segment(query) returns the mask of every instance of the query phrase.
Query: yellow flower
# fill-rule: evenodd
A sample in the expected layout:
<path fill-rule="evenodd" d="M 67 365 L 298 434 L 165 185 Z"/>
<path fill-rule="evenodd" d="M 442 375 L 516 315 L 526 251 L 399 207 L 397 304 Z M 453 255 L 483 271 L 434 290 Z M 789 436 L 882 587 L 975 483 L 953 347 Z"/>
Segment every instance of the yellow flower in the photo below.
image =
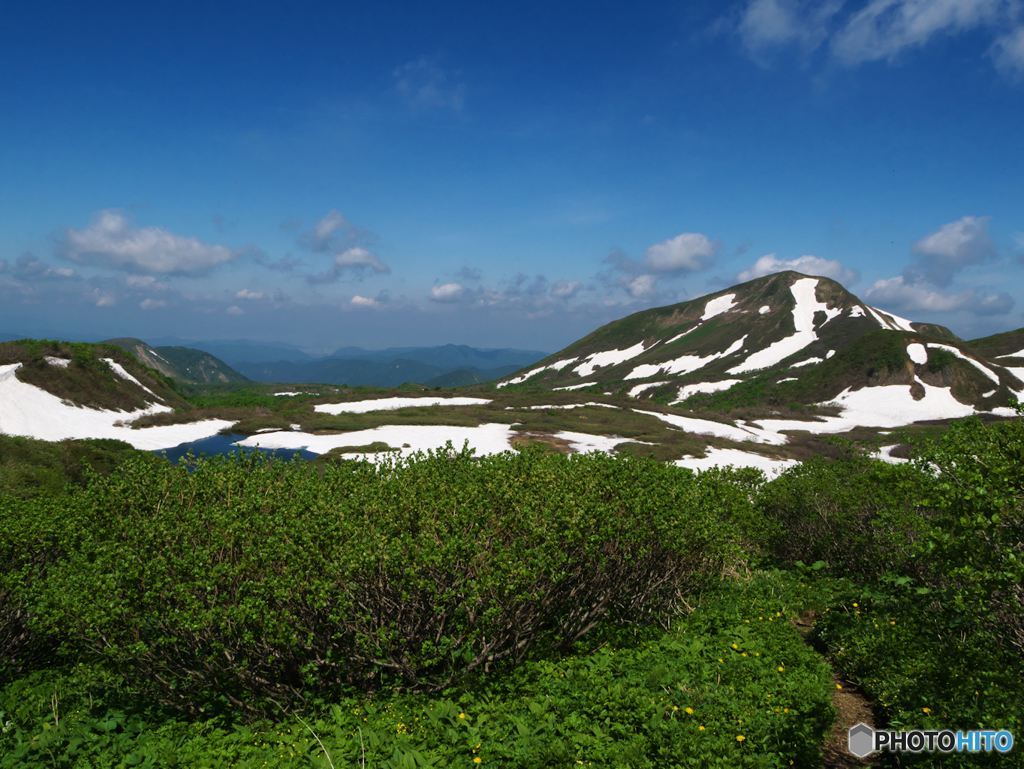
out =
<path fill-rule="evenodd" d="M 738 645 L 734 643 L 732 646 L 733 649 L 738 649 Z"/>
<path fill-rule="evenodd" d="M 858 608 L 858 604 L 856 603 L 852 603 L 853 607 Z"/>
<path fill-rule="evenodd" d="M 738 735 L 736 738 L 737 741 L 740 742 L 744 741 L 745 739 L 746 738 L 742 735 Z"/>
<path fill-rule="evenodd" d="M 838 689 L 842 689 L 843 687 L 841 685 L 837 684 L 836 687 Z"/>
<path fill-rule="evenodd" d="M 779 666 L 778 669 L 779 672 L 784 672 L 784 668 L 783 666 Z"/>
<path fill-rule="evenodd" d="M 788 713 L 788 708 L 786 708 L 782 711 L 785 713 Z"/>
<path fill-rule="evenodd" d="M 929 713 L 931 712 L 930 708 L 925 707 L 923 710 L 924 713 Z"/>
<path fill-rule="evenodd" d="M 718 661 L 721 663 L 723 663 L 723 659 L 722 658 L 718 658 Z"/>
<path fill-rule="evenodd" d="M 742 653 L 743 658 L 748 656 L 747 653 Z"/>
<path fill-rule="evenodd" d="M 699 726 L 699 731 L 704 731 L 705 729 L 705 727 L 703 726 Z"/>
<path fill-rule="evenodd" d="M 692 715 L 694 712 L 692 708 L 688 707 L 685 710 L 686 713 Z"/>
<path fill-rule="evenodd" d="M 460 719 L 462 719 L 466 718 L 466 715 L 464 713 L 460 713 L 459 716 Z"/>
<path fill-rule="evenodd" d="M 473 763 L 478 764 L 482 763 L 482 759 L 479 757 L 477 757 L 473 759 Z"/>
<path fill-rule="evenodd" d="M 891 622 L 889 623 L 894 626 L 896 624 L 895 621 L 893 621 Z"/>

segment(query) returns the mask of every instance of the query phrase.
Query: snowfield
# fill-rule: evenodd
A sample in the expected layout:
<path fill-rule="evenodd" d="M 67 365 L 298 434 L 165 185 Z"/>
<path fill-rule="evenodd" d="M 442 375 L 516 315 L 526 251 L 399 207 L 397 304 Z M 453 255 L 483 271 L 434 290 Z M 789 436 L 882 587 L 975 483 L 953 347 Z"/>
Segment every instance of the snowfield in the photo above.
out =
<path fill-rule="evenodd" d="M 492 400 L 466 397 L 442 398 L 435 397 L 421 398 L 410 398 L 396 397 L 334 404 L 321 404 L 314 407 L 315 411 L 328 414 L 335 415 L 342 413 L 365 413 L 377 411 L 394 410 L 410 407 L 422 407 L 438 405 L 460 406 L 467 405 L 481 405 L 488 404 Z"/>
<path fill-rule="evenodd" d="M 15 374 L 21 363 L 0 366 L 0 433 L 23 436 L 49 441 L 59 441 L 68 439 L 105 438 L 125 441 L 137 449 L 153 451 L 172 448 L 184 443 L 210 437 L 233 425 L 233 421 L 209 420 L 188 424 L 152 427 L 135 430 L 127 427 L 115 426 L 116 422 L 133 420 L 144 415 L 172 411 L 170 407 L 157 404 L 144 409 L 127 412 L 84 408 L 73 405 L 41 389 L 18 380 Z"/>
<path fill-rule="evenodd" d="M 760 469 L 770 478 L 775 477 L 786 469 L 800 463 L 794 460 L 775 459 L 756 454 L 735 449 L 721 449 L 713 447 L 708 447 L 705 458 L 687 457 L 673 462 L 676 466 L 698 471 L 706 471 L 720 466 L 751 467 Z"/>
<path fill-rule="evenodd" d="M 725 350 L 719 353 L 714 353 L 706 357 L 688 355 L 672 360 L 660 363 L 640 365 L 631 371 L 624 379 L 628 380 L 645 378 L 661 374 L 671 374 L 682 375 L 698 370 L 713 361 L 730 355 L 740 350 L 745 342 L 747 335 L 742 337 Z"/>

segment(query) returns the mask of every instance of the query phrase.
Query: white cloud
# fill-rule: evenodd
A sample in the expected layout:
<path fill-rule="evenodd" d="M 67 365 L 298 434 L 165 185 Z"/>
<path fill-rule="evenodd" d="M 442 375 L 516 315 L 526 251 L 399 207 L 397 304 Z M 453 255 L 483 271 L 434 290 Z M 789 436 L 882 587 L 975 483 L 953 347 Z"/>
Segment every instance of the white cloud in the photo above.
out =
<path fill-rule="evenodd" d="M 392 74 L 396 79 L 396 88 L 411 109 L 416 110 L 432 108 L 450 108 L 461 113 L 464 101 L 464 85 L 449 83 L 448 73 L 440 67 L 435 59 L 428 57 L 422 57 L 395 69 Z"/>
<path fill-rule="evenodd" d="M 990 51 L 997 68 L 1006 74 L 1014 78 L 1024 77 L 1024 26 L 1020 26 L 1009 33 L 997 38 Z"/>
<path fill-rule="evenodd" d="M 860 278 L 859 271 L 844 267 L 839 260 L 827 260 L 821 257 L 806 255 L 790 260 L 779 260 L 774 252 L 758 259 L 752 267 L 737 274 L 736 281 L 744 282 L 776 273 L 791 270 L 811 276 L 831 278 L 845 285 L 855 284 Z"/>
<path fill-rule="evenodd" d="M 159 309 L 167 306 L 167 302 L 163 300 L 155 300 L 151 298 L 148 298 L 139 303 L 139 307 L 144 310 Z M 99 302 L 97 306 L 102 306 Z"/>
<path fill-rule="evenodd" d="M 254 292 L 243 289 L 236 293 L 235 297 L 238 299 L 247 300 L 258 300 L 263 298 L 264 296 L 263 292 Z"/>
<path fill-rule="evenodd" d="M 98 307 L 112 306 L 116 304 L 116 298 L 111 294 L 103 292 L 98 289 L 94 289 L 93 296 L 95 300 L 95 305 Z"/>
<path fill-rule="evenodd" d="M 183 237 L 157 227 L 135 227 L 127 216 L 116 210 L 108 209 L 91 214 L 89 226 L 82 230 L 68 228 L 60 244 L 63 255 L 78 263 L 99 265 L 131 272 L 196 275 L 205 273 L 217 265 L 234 260 L 240 252 L 221 246 L 211 245 L 193 237 Z"/>
<path fill-rule="evenodd" d="M 373 306 L 377 304 L 374 298 L 368 298 L 356 295 L 351 298 L 351 304 L 358 306 Z"/>
<path fill-rule="evenodd" d="M 649 247 L 645 253 L 645 265 L 651 272 L 690 272 L 699 271 L 707 268 L 719 247 L 720 241 L 710 241 L 705 235 L 698 233 L 684 233 L 675 237 Z"/>
<path fill-rule="evenodd" d="M 356 247 L 347 250 L 334 256 L 334 264 L 336 268 L 342 269 L 368 267 L 378 273 L 390 273 L 390 268 L 383 263 L 374 255 L 365 249 Z"/>
<path fill-rule="evenodd" d="M 949 286 L 954 275 L 966 266 L 984 263 L 996 255 L 995 244 L 987 232 L 987 225 L 991 217 L 964 216 L 961 220 L 947 224 L 913 244 L 912 249 L 918 256 L 918 263 L 910 266 L 903 273 L 912 282 L 923 279 L 941 287 Z"/>
<path fill-rule="evenodd" d="M 656 292 L 656 287 L 657 277 L 650 274 L 643 274 L 630 281 L 626 286 L 628 293 L 635 298 L 640 298 L 653 296 Z"/>
<path fill-rule="evenodd" d="M 843 4 L 840 0 L 829 0 L 816 8 L 797 0 L 751 0 L 742 15 L 737 31 L 744 45 L 754 57 L 759 57 L 769 47 L 796 43 L 809 50 L 816 48 L 828 37 L 827 24 Z"/>
<path fill-rule="evenodd" d="M 569 298 L 575 295 L 582 287 L 582 283 L 577 280 L 568 281 L 564 280 L 560 280 L 555 283 L 550 292 L 552 296 L 559 298 Z"/>
<path fill-rule="evenodd" d="M 125 282 L 129 287 L 140 290 L 164 291 L 172 289 L 169 283 L 157 281 L 155 277 L 151 276 L 132 275 L 125 277 Z"/>
<path fill-rule="evenodd" d="M 368 269 L 376 273 L 391 273 L 390 268 L 369 251 L 360 247 L 352 247 L 341 253 L 334 255 L 331 269 L 324 273 L 306 278 L 311 283 L 329 283 L 338 280 L 346 270 L 359 272 L 363 272 Z"/>
<path fill-rule="evenodd" d="M 907 282 L 902 275 L 889 279 L 876 281 L 865 293 L 865 298 L 872 303 L 895 310 L 939 312 L 947 313 L 970 312 L 976 315 L 999 315 L 1009 313 L 1015 303 L 1007 293 L 996 295 L 985 295 L 976 289 L 972 288 L 954 294 L 930 290 L 921 285 Z"/>
<path fill-rule="evenodd" d="M 444 303 L 453 303 L 459 301 L 463 295 L 463 286 L 457 283 L 450 283 L 431 288 L 429 295 L 432 301 Z"/>
<path fill-rule="evenodd" d="M 324 252 L 342 247 L 338 244 L 349 244 L 357 235 L 355 228 L 344 217 L 338 210 L 332 209 L 323 217 L 308 231 L 300 235 L 298 239 L 300 243 L 315 252 Z"/>
<path fill-rule="evenodd" d="M 999 19 L 1006 5 L 1005 0 L 873 0 L 851 18 L 832 42 L 832 51 L 841 62 L 851 64 L 882 59 L 892 59 L 907 48 L 922 47 L 939 35 L 953 35 L 995 22 Z"/>
<path fill-rule="evenodd" d="M 244 314 L 244 310 L 239 307 L 235 305 L 227 307 L 226 312 L 229 314 L 235 315 L 239 315 Z"/>

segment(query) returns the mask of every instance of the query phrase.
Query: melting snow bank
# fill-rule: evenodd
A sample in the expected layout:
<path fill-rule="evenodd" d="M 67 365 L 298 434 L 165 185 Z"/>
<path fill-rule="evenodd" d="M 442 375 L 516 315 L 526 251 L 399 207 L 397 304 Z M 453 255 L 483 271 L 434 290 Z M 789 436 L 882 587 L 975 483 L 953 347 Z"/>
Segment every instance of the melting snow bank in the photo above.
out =
<path fill-rule="evenodd" d="M 163 405 L 153 405 L 147 409 L 128 412 L 92 409 L 72 405 L 41 389 L 18 380 L 15 374 L 21 363 L 0 366 L 0 432 L 50 441 L 69 439 L 105 438 L 125 441 L 137 449 L 153 451 L 175 447 L 181 444 L 212 436 L 235 423 L 223 420 L 209 420 L 188 424 L 162 426 L 138 429 L 115 426 L 115 422 L 135 419 L 144 415 L 172 411 L 170 407 Z"/>
<path fill-rule="evenodd" d="M 676 466 L 701 471 L 709 470 L 719 466 L 752 467 L 760 469 L 770 478 L 775 477 L 785 470 L 799 463 L 795 460 L 775 459 L 735 449 L 721 449 L 708 446 L 705 458 L 687 457 L 673 462 Z"/>
<path fill-rule="evenodd" d="M 683 429 L 690 433 L 724 438 L 737 442 L 751 441 L 753 442 L 780 445 L 787 442 L 787 437 L 779 434 L 763 430 L 737 427 L 712 421 L 677 415 L 633 409 L 636 413 L 651 416 Z"/>
<path fill-rule="evenodd" d="M 394 410 L 410 407 L 422 407 L 438 405 L 460 406 L 469 405 L 481 405 L 490 403 L 491 400 L 465 397 L 445 398 L 408 398 L 396 397 L 389 398 L 342 403 L 315 405 L 314 410 L 320 412 L 335 415 L 342 413 L 366 413 L 375 411 Z"/>
<path fill-rule="evenodd" d="M 423 451 L 441 449 L 449 440 L 459 451 L 467 440 L 478 456 L 503 452 L 511 449 L 510 438 L 517 434 L 507 424 L 484 424 L 476 427 L 438 426 L 411 426 L 389 425 L 375 428 L 332 435 L 315 435 L 298 431 L 284 431 L 255 435 L 238 442 L 238 446 L 285 450 L 305 449 L 315 454 L 324 454 L 335 448 L 345 446 L 361 446 L 382 442 L 399 449 L 402 455 Z M 380 457 L 375 454 L 356 455 L 352 457 L 364 456 L 372 461 Z"/>

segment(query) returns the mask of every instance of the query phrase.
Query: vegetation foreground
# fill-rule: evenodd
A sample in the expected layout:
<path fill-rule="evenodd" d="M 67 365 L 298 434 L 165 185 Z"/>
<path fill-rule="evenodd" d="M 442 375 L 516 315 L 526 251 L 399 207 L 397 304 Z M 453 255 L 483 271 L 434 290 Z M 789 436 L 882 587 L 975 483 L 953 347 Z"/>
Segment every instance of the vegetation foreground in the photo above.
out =
<path fill-rule="evenodd" d="M 988 425 L 972 419 L 954 424 L 938 443 L 921 443 L 915 464 L 887 465 L 849 450 L 837 461 L 812 460 L 767 483 L 759 472 L 723 470 L 698 475 L 647 458 L 545 454 L 539 447 L 480 459 L 453 449 L 379 465 L 352 460 L 284 463 L 254 455 L 175 466 L 109 441 L 54 444 L 0 437 L 0 767 L 230 766 L 777 767 L 821 765 L 821 746 L 835 719 L 834 687 L 857 685 L 873 702 L 877 725 L 892 728 L 1006 729 L 1024 736 L 1024 520 L 1024 420 Z M 893 766 L 1024 766 L 1017 746 L 1012 753 L 886 756 Z M 791 623 L 815 619 L 809 646 Z"/>

